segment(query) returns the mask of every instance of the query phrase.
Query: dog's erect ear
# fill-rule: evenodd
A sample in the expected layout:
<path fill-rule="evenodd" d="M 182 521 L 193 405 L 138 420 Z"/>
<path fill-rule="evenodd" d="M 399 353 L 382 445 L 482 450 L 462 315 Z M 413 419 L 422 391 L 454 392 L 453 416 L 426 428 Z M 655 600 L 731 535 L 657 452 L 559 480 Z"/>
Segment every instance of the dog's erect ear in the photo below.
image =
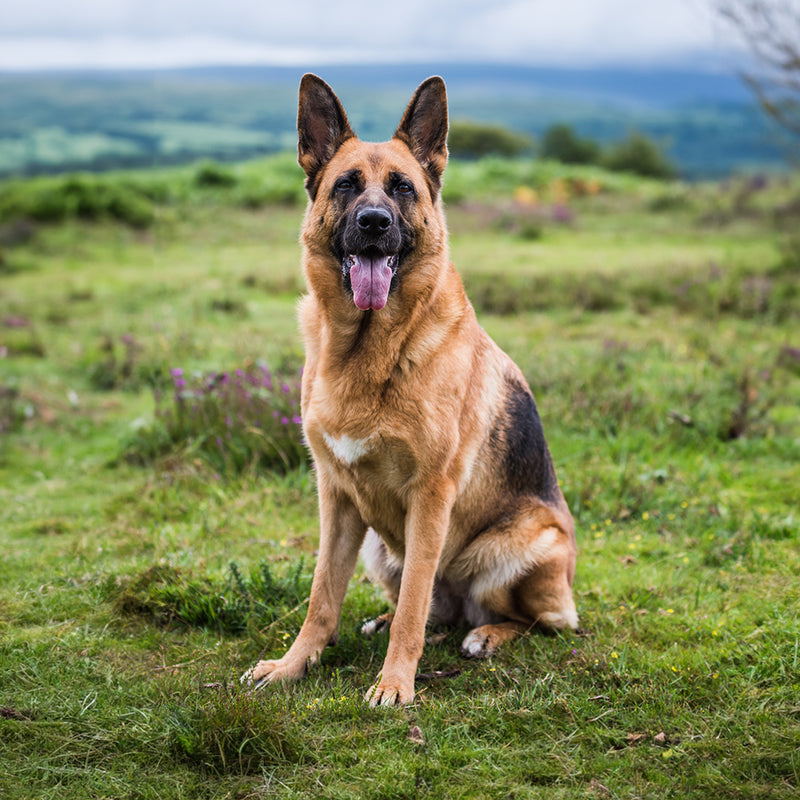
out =
<path fill-rule="evenodd" d="M 447 162 L 447 143 L 448 121 L 447 103 L 445 83 L 441 77 L 435 76 L 429 78 L 419 86 L 408 106 L 395 134 L 396 138 L 404 141 L 430 176 L 433 188 L 438 192 L 441 184 L 441 177 Z"/>
<path fill-rule="evenodd" d="M 302 78 L 299 90 L 298 115 L 298 161 L 307 176 L 306 187 L 312 198 L 316 191 L 316 180 L 320 171 L 333 156 L 344 141 L 355 136 L 349 124 L 341 103 L 331 88 L 322 79 L 308 72 Z"/>

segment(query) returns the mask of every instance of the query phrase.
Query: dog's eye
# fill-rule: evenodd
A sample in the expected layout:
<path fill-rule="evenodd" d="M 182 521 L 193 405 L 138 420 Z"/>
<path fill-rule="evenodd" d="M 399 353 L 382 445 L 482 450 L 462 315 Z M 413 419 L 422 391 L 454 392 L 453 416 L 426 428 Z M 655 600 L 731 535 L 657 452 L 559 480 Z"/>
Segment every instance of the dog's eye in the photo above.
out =
<path fill-rule="evenodd" d="M 350 191 L 353 187 L 353 182 L 347 178 L 343 178 L 335 183 L 335 190 L 341 192 L 346 192 Z"/>
<path fill-rule="evenodd" d="M 395 188 L 395 190 L 398 194 L 407 196 L 414 194 L 414 188 L 409 182 L 405 181 L 400 181 Z"/>

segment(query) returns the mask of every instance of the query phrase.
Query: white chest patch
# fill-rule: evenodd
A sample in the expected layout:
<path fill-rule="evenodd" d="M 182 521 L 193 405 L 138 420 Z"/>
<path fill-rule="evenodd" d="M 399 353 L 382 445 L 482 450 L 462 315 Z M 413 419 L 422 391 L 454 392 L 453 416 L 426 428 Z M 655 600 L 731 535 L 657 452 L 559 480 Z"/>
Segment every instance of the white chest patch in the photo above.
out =
<path fill-rule="evenodd" d="M 323 435 L 327 445 L 337 459 L 347 465 L 351 465 L 355 463 L 368 452 L 368 439 L 354 439 L 346 435 L 336 438 L 325 432 Z"/>

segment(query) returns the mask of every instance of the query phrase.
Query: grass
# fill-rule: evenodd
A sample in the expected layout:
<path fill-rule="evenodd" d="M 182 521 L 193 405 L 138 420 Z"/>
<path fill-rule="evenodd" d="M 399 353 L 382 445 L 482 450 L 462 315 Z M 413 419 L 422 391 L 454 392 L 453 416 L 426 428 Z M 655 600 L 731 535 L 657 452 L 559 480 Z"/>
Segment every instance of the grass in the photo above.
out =
<path fill-rule="evenodd" d="M 382 663 L 387 637 L 360 638 L 359 623 L 387 608 L 359 569 L 347 595 L 339 641 L 304 682 L 251 696 L 237 679 L 261 654 L 280 655 L 302 624 L 318 533 L 313 472 L 304 466 L 273 472 L 255 458 L 222 472 L 191 427 L 149 458 L 130 459 L 131 449 L 173 403 L 176 378 L 258 368 L 291 372 L 301 358 L 294 320 L 298 281 L 300 204 L 240 203 L 242 182 L 281 183 L 288 168 L 284 158 L 273 182 L 268 162 L 125 175 L 125 182 L 163 185 L 145 229 L 102 215 L 92 220 L 66 216 L 56 224 L 7 222 L 0 266 L 0 693 L 0 796 L 10 798 L 403 798 L 791 798 L 800 786 L 800 603 L 797 490 L 800 480 L 798 241 L 781 211 L 800 193 L 796 178 L 699 186 L 670 185 L 543 166 L 525 173 L 495 162 L 452 167 L 449 211 L 453 253 L 486 328 L 523 368 L 534 388 L 561 481 L 578 524 L 580 551 L 575 587 L 583 634 L 523 637 L 487 661 L 465 661 L 457 651 L 463 631 L 448 631 L 422 655 L 415 704 L 402 710 L 370 710 L 360 699 Z M 594 195 L 566 188 L 578 178 L 608 184 Z M 549 215 L 555 199 L 568 203 L 570 218 Z M 208 391 L 212 411 L 224 412 L 223 399 Z"/>

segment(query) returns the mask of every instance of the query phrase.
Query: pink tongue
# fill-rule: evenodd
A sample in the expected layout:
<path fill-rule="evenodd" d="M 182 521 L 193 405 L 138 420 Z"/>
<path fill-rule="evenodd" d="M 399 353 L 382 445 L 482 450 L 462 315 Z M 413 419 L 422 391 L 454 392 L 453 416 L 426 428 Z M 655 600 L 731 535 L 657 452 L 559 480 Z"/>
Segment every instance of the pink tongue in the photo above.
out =
<path fill-rule="evenodd" d="M 393 272 L 389 263 L 392 256 L 384 256 L 371 258 L 363 255 L 353 255 L 349 274 L 353 291 L 355 305 L 362 311 L 370 309 L 379 310 L 386 305 Z"/>

